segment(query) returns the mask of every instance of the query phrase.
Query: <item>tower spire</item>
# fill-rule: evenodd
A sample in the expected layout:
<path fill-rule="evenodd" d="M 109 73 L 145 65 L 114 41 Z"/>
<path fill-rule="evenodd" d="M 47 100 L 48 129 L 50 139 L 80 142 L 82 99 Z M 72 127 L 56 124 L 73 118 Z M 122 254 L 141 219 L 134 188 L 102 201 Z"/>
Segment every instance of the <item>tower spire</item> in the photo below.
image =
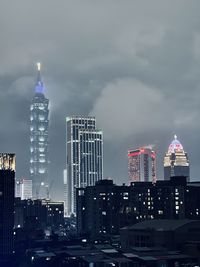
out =
<path fill-rule="evenodd" d="M 45 94 L 44 93 L 44 87 L 41 76 L 41 64 L 39 61 L 37 64 L 37 80 L 35 88 L 35 93 Z"/>
<path fill-rule="evenodd" d="M 39 83 L 43 82 L 41 80 L 41 64 L 39 61 L 37 64 L 37 72 L 38 70 L 37 79 L 37 83 L 41 82 Z"/>

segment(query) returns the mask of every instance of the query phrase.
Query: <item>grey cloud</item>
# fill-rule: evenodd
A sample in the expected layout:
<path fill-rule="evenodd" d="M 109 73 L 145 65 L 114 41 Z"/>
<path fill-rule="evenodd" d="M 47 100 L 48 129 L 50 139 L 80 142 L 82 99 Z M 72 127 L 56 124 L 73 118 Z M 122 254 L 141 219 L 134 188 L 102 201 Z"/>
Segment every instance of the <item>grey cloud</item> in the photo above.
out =
<path fill-rule="evenodd" d="M 97 100 L 91 113 L 96 115 L 97 120 L 104 130 L 105 134 L 105 139 L 114 140 L 118 140 L 123 139 L 135 134 L 136 135 L 149 129 L 149 130 L 162 128 L 167 126 L 169 123 L 169 116 L 167 116 L 167 107 L 163 103 L 165 102 L 163 97 L 159 90 L 151 88 L 133 79 L 123 79 L 107 85 L 102 91 L 101 96 Z M 158 112 L 159 109 L 162 112 Z"/>

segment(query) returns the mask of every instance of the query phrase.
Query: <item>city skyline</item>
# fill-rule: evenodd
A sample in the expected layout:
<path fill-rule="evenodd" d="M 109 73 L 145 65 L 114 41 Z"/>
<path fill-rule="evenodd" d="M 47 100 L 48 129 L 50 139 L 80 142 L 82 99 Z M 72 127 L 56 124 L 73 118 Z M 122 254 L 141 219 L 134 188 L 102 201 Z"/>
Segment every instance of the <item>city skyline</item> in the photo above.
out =
<path fill-rule="evenodd" d="M 117 184 L 128 183 L 127 160 L 127 150 L 133 147 L 138 147 L 151 143 L 155 144 L 157 148 L 158 163 L 158 179 L 163 179 L 163 158 L 172 136 L 176 133 L 184 147 L 190 157 L 191 180 L 199 180 L 199 137 L 200 127 L 197 122 L 199 115 L 200 81 L 199 75 L 200 65 L 199 49 L 200 45 L 200 21 L 198 12 L 200 3 L 193 3 L 168 1 L 164 4 L 154 0 L 144 5 L 144 1 L 129 1 L 125 4 L 120 1 L 117 5 L 115 1 L 96 3 L 78 1 L 78 5 L 72 1 L 50 4 L 45 0 L 40 5 L 40 10 L 36 4 L 22 0 L 21 4 L 14 3 L 12 9 L 8 3 L 2 3 L 0 13 L 2 22 L 0 26 L 2 34 L 2 41 L 0 45 L 0 109 L 2 116 L 2 122 L 0 127 L 2 151 L 15 152 L 17 157 L 16 178 L 28 177 L 29 171 L 28 157 L 29 153 L 29 108 L 35 76 L 35 63 L 41 60 L 43 67 L 43 78 L 47 87 L 47 97 L 51 102 L 50 147 L 49 153 L 51 162 L 50 171 L 51 179 L 56 181 L 54 185 L 55 192 L 53 198 L 59 199 L 63 188 L 63 170 L 65 166 L 65 117 L 72 115 L 95 116 L 98 123 L 97 127 L 103 129 L 105 151 L 104 176 L 113 178 Z M 48 12 L 43 13 L 48 5 Z"/>
<path fill-rule="evenodd" d="M 0 0 L 0 119 L 0 267 L 44 267 L 60 266 L 64 267 L 109 266 L 143 267 L 152 266 L 177 266 L 200 267 L 200 167 L 199 163 L 200 139 L 200 125 L 198 121 L 200 114 L 200 1 L 176 0 L 161 1 L 157 0 L 103 0 L 99 1 L 81 0 L 61 0 L 57 1 L 21 0 L 12 2 Z"/>

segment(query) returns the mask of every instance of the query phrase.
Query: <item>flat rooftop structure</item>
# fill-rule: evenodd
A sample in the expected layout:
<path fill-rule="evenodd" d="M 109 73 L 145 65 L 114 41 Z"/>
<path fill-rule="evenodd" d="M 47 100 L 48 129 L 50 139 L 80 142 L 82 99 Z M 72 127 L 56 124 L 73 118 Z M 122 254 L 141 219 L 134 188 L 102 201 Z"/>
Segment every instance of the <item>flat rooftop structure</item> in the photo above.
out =
<path fill-rule="evenodd" d="M 109 253 L 111 254 L 116 253 L 117 253 L 119 252 L 115 249 L 111 248 L 112 249 L 104 249 L 100 250 L 104 253 L 110 254 Z"/>
<path fill-rule="evenodd" d="M 156 219 L 152 220 L 148 220 L 140 222 L 130 226 L 127 226 L 120 229 L 123 230 L 143 230 L 143 231 L 145 230 L 150 231 L 148 230 L 165 231 L 172 231 L 177 229 L 187 224 L 193 223 L 198 221 L 194 220 L 185 219 L 181 220 L 175 220 L 159 219 Z M 199 222 L 200 224 L 200 221 Z"/>

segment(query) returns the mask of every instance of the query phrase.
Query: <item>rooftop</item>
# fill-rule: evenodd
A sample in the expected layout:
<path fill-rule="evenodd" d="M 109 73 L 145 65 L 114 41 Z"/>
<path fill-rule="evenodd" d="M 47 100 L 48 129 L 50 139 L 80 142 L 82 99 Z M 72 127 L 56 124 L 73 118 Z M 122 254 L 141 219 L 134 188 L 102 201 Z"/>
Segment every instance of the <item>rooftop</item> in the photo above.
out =
<path fill-rule="evenodd" d="M 168 231 L 175 230 L 185 225 L 190 223 L 195 222 L 195 221 L 187 219 L 179 220 L 173 220 L 159 219 L 157 220 L 148 220 L 141 222 L 138 223 L 134 225 L 130 226 L 123 227 L 122 230 L 127 230 L 125 229 L 134 230 L 150 230 L 150 229 L 158 231 Z"/>

